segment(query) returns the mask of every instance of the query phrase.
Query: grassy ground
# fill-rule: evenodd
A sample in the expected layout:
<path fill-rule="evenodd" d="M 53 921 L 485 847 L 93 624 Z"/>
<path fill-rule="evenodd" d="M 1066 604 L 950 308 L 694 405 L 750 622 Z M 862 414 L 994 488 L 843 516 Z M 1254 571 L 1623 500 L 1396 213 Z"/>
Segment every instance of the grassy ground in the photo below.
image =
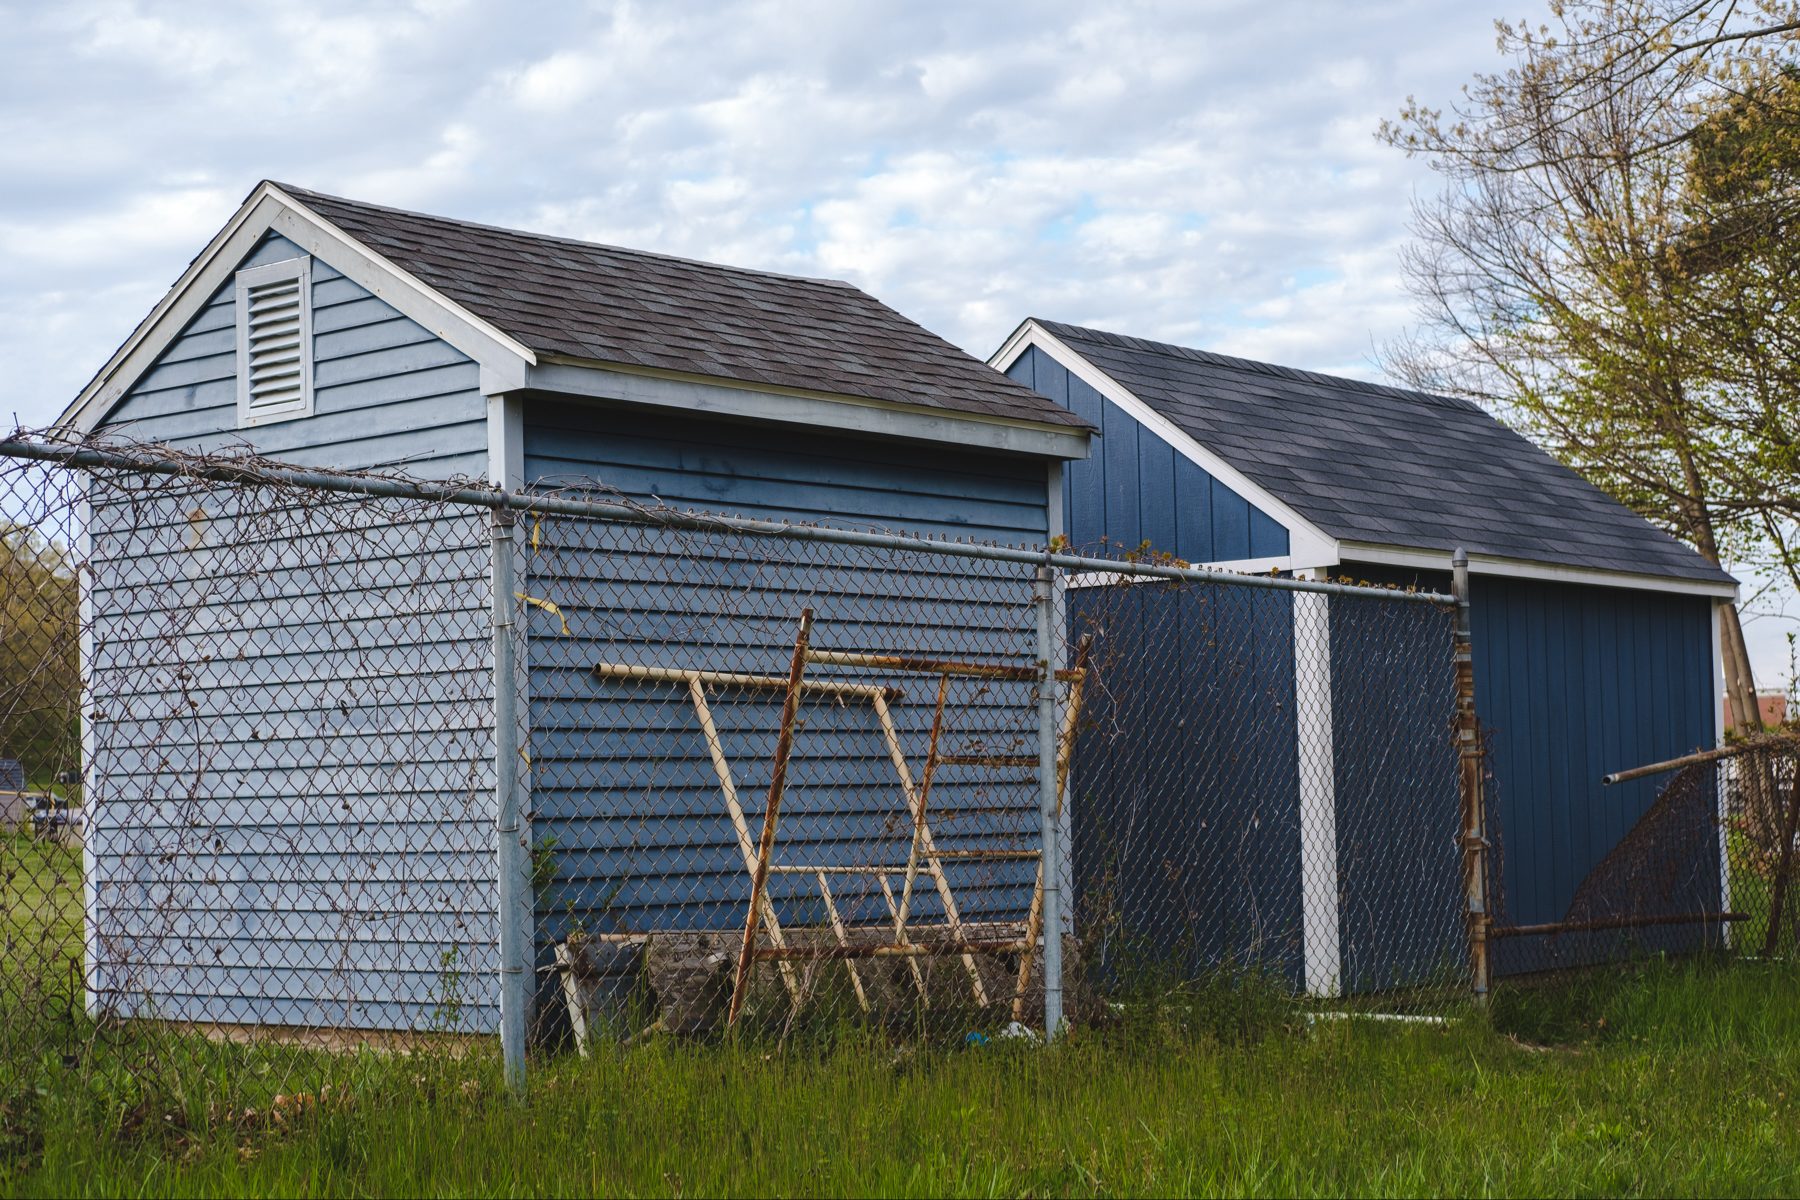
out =
<path fill-rule="evenodd" d="M 1306 1018 L 1280 1005 L 1144 1016 L 1107 1033 L 1082 1032 L 1050 1050 L 1014 1043 L 916 1048 L 852 1029 L 804 1046 L 650 1044 L 636 1050 L 534 1063 L 530 1102 L 515 1106 L 500 1091 L 491 1057 L 336 1058 L 336 1085 L 325 1097 L 252 1113 L 208 1111 L 206 1077 L 169 1081 L 141 1094 L 118 1094 L 119 1079 L 84 1069 L 47 1072 L 6 1116 L 12 1147 L 0 1189 L 14 1195 L 674 1195 L 1661 1194 L 1793 1194 L 1800 1184 L 1800 974 L 1785 963 L 1652 963 L 1499 992 L 1489 1018 L 1470 1014 L 1446 1027 Z"/>

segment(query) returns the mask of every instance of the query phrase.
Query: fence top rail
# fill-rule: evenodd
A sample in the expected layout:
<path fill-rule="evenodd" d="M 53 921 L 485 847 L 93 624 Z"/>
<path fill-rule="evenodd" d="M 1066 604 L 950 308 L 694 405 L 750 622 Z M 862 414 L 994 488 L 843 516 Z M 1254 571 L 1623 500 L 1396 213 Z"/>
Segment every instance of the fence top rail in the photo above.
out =
<path fill-rule="evenodd" d="M 1077 573 L 1105 573 L 1144 580 L 1158 579 L 1452 606 L 1455 599 L 1438 594 L 1142 562 L 1124 562 L 1025 548 L 925 539 L 913 536 L 653 509 L 623 501 L 574 499 L 487 487 L 444 485 L 281 465 L 254 460 L 243 462 L 182 455 L 163 447 L 145 446 L 168 457 L 139 456 L 91 447 L 32 441 L 16 437 L 0 440 L 0 457 L 32 460 L 76 468 L 105 469 L 240 484 L 264 484 L 388 498 L 411 499 L 479 507 L 503 513 L 527 512 L 712 533 L 724 532 L 1054 567 Z"/>

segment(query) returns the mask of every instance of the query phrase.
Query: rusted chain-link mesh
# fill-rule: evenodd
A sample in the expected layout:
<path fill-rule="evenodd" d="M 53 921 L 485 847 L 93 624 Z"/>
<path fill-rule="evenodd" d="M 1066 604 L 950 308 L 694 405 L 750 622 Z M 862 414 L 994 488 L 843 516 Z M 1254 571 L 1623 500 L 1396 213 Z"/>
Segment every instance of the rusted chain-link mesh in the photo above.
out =
<path fill-rule="evenodd" d="M 1776 739 L 1769 750 L 1691 764 L 1624 784 L 1630 788 L 1654 789 L 1654 801 L 1577 885 L 1568 908 L 1558 921 L 1544 926 L 1515 926 L 1506 908 L 1504 862 L 1490 856 L 1489 883 L 1498 966 L 1509 973 L 1576 967 L 1645 954 L 1680 954 L 1732 946 L 1746 952 L 1792 953 L 1799 896 L 1783 876 L 1793 874 L 1794 856 L 1781 853 L 1784 830 L 1791 834 L 1795 812 L 1795 744 Z M 1490 821 L 1496 818 L 1494 801 L 1490 798 Z"/>
<path fill-rule="evenodd" d="M 1105 1026 L 1153 1010 L 1179 1022 L 1208 989 L 1395 1006 L 1440 1005 L 1464 979 L 1449 607 L 1442 604 L 1249 588 L 1240 580 L 1120 583 L 1118 574 L 1056 575 L 1052 619 L 1062 921 L 1044 929 L 1036 562 L 970 556 L 925 539 L 884 548 L 670 522 L 648 509 L 623 520 L 523 512 L 512 531 L 515 736 L 496 736 L 492 514 L 477 505 L 348 495 L 278 483 L 247 461 L 226 481 L 101 469 L 82 471 L 2 460 L 0 767 L 8 954 L 0 975 L 0 1089 L 72 1063 L 177 1079 L 198 1110 L 340 1078 L 360 1059 L 344 1050 L 478 1046 L 497 1029 L 502 988 L 496 864 L 496 754 L 515 745 L 528 865 L 530 1039 L 539 1052 L 662 1035 L 713 1036 L 730 1023 L 776 1040 L 861 1022 L 903 1037 L 1042 1036 L 1046 933 L 1062 948 L 1066 1017 Z"/>
<path fill-rule="evenodd" d="M 906 551 L 663 529 L 565 517 L 526 516 L 521 525 L 529 622 L 526 648 L 532 818 L 543 1037 L 576 1011 L 595 1033 L 708 1032 L 727 1023 L 770 798 L 788 683 L 803 612 L 812 618 L 758 930 L 757 961 L 744 993 L 742 1019 L 780 1032 L 805 1017 L 916 1021 L 922 1011 L 965 1025 L 1012 1009 L 1039 852 L 1035 617 L 1030 567 L 932 553 L 928 542 Z"/>

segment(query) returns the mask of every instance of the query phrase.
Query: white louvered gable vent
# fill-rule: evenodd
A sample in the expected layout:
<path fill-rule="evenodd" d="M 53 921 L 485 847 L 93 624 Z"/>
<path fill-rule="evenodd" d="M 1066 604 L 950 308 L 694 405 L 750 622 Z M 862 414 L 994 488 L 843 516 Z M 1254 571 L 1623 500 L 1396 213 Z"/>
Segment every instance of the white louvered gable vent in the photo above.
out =
<path fill-rule="evenodd" d="M 239 427 L 310 416 L 313 404 L 310 258 L 299 258 L 244 270 L 237 274 L 237 318 Z"/>

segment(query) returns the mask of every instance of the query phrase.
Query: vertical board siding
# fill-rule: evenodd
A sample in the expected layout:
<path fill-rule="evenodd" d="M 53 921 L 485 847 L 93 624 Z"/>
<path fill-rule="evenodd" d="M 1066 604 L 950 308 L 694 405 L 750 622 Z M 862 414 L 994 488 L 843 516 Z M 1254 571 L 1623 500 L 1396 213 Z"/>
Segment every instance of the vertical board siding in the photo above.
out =
<path fill-rule="evenodd" d="M 1223 964 L 1260 965 L 1300 986 L 1303 980 L 1299 798 L 1292 595 L 1228 588 L 1119 585 L 1072 589 L 1068 594 L 1071 635 L 1094 635 L 1093 668 L 1069 789 L 1073 826 L 1071 858 L 1076 928 L 1089 943 L 1090 964 L 1110 983 L 1130 983 L 1134 971 L 1175 969 L 1188 979 Z"/>
<path fill-rule="evenodd" d="M 93 980 L 104 1005 L 119 1015 L 240 1024 L 489 1030 L 495 1022 L 492 845 L 492 713 L 486 558 L 479 518 L 462 513 L 427 522 L 402 506 L 339 499 L 308 513 L 249 489 L 172 495 L 92 481 L 91 559 L 93 743 L 85 863 L 96 895 Z"/>
<path fill-rule="evenodd" d="M 1332 710 L 1339 900 L 1340 980 L 1346 991 L 1362 992 L 1456 977 L 1465 958 L 1458 837 L 1460 809 L 1458 758 L 1451 723 L 1455 703 L 1449 612 L 1424 606 L 1336 596 L 1329 603 Z"/>
<path fill-rule="evenodd" d="M 137 441 L 165 441 L 184 448 L 207 451 L 251 443 L 261 454 L 304 465 L 358 469 L 405 462 L 408 472 L 422 478 L 486 477 L 486 399 L 480 394 L 477 363 L 315 257 L 312 278 L 315 416 L 238 430 L 235 333 L 235 284 L 228 280 L 103 420 L 101 430 Z M 305 255 L 299 245 L 271 232 L 240 265 L 240 270 Z"/>
<path fill-rule="evenodd" d="M 1190 562 L 1220 562 L 1288 555 L 1288 530 L 1215 479 L 1043 351 L 1033 346 L 1006 372 L 1012 378 L 1065 406 L 1101 430 L 1093 458 L 1068 463 L 1064 470 L 1065 509 L 1072 546 L 1108 545 L 1134 550 L 1147 539 L 1153 552 L 1166 552 Z"/>
<path fill-rule="evenodd" d="M 1606 773 L 1678 756 L 1715 743 L 1710 601 L 1704 597 L 1475 575 L 1470 582 L 1477 711 L 1491 744 L 1488 808 L 1502 864 L 1504 920 L 1516 926 L 1563 921 L 1578 886 L 1649 809 L 1668 775 L 1606 788 L 1600 781 Z M 1631 943 L 1629 935 L 1595 935 L 1499 940 L 1495 945 L 1495 970 L 1509 973 L 1609 958 Z M 1451 574 L 1347 562 L 1339 570 L 1360 581 L 1449 592 Z M 1681 911 L 1717 910 L 1717 844 L 1707 852 L 1705 880 L 1682 892 Z M 1656 944 L 1674 949 L 1703 944 L 1705 926 L 1677 927 L 1656 933 Z"/>
<path fill-rule="evenodd" d="M 1014 566 L 544 519 L 525 530 L 527 593 L 558 605 L 559 616 L 534 607 L 528 634 L 533 837 L 554 849 L 555 876 L 539 880 L 540 937 L 553 942 L 576 928 L 603 933 L 742 926 L 749 885 L 712 759 L 684 684 L 597 679 L 590 670 L 597 661 L 785 676 L 801 607 L 815 608 L 815 648 L 1028 662 L 1035 650 L 1030 571 Z M 672 423 L 616 409 L 533 402 L 525 413 L 525 478 L 536 487 L 614 488 L 644 502 L 768 518 L 1042 545 L 1048 530 L 1042 463 L 695 420 Z M 796 864 L 882 865 L 905 862 L 912 832 L 898 778 L 871 704 L 808 694 L 802 705 L 775 861 Z M 1036 848 L 1036 781 L 1030 768 L 943 767 L 931 793 L 931 826 L 941 850 Z M 781 701 L 780 691 L 712 687 L 707 698 L 752 832 L 760 832 Z M 948 753 L 1035 754 L 1035 714 L 1026 684 L 957 680 L 951 684 L 945 747 Z M 1034 862 L 945 863 L 964 921 L 1019 920 L 1029 904 Z M 874 682 L 905 689 L 892 711 L 915 782 L 921 776 L 937 687 L 936 677 L 813 666 L 807 675 Z M 825 920 L 816 878 L 786 874 L 770 881 L 783 925 L 817 926 Z M 830 880 L 842 915 L 851 924 L 887 924 L 887 909 L 873 880 L 839 875 Z M 923 878 L 912 910 L 920 923 L 942 921 L 939 897 Z"/>
<path fill-rule="evenodd" d="M 1504 899 L 1507 919 L 1517 926 L 1561 921 L 1588 872 L 1625 836 L 1654 802 L 1667 775 L 1606 788 L 1601 775 L 1710 747 L 1716 739 L 1709 599 L 1702 597 L 1477 576 L 1472 582 L 1472 630 L 1475 648 L 1478 711 L 1493 734 L 1493 771 L 1504 858 Z M 1502 971 L 1532 970 L 1605 958 L 1641 936 L 1595 934 L 1502 940 L 1495 957 Z M 1669 913 L 1718 910 L 1717 843 L 1704 852 L 1704 869 L 1669 899 Z M 1709 926 L 1675 926 L 1655 934 L 1656 945 L 1677 949 L 1704 944 Z"/>

